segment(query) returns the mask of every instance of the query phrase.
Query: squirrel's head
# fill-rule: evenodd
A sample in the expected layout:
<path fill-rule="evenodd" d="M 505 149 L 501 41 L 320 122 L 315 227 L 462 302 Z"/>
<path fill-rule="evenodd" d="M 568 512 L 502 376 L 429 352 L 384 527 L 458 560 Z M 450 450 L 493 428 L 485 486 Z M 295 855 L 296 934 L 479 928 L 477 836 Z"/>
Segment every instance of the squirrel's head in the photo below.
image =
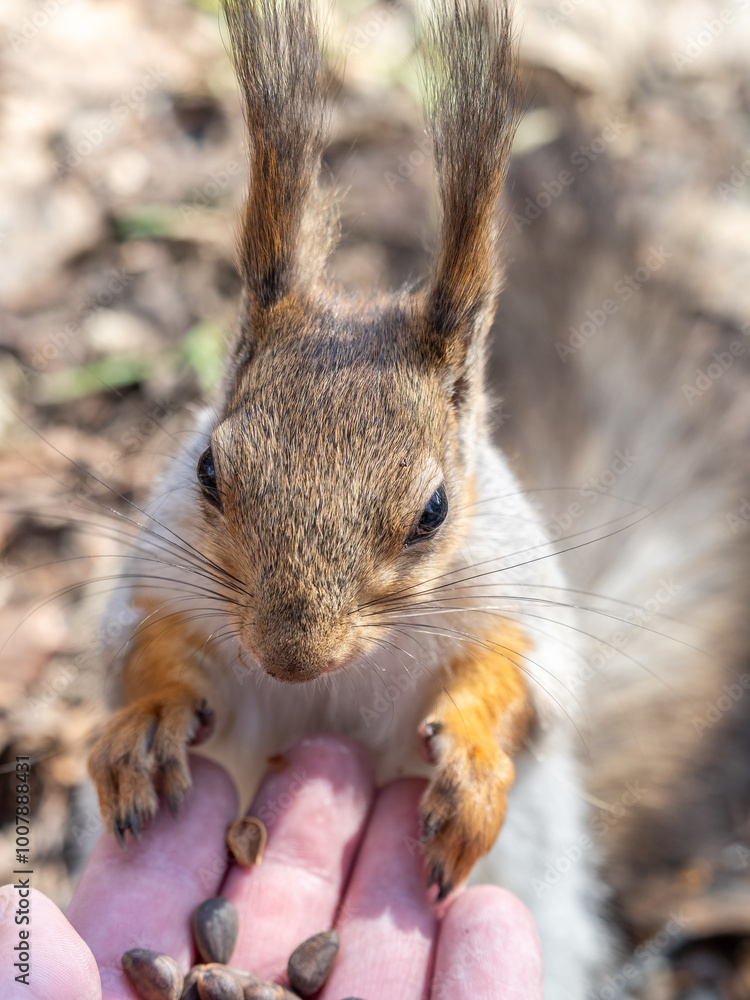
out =
<path fill-rule="evenodd" d="M 471 501 L 472 457 L 481 409 L 481 385 L 475 385 L 435 354 L 418 315 L 404 303 L 343 319 L 340 309 L 286 301 L 269 318 L 275 328 L 237 372 L 224 413 L 196 467 L 202 510 L 212 557 L 243 583 L 234 612 L 244 646 L 265 669 L 280 680 L 303 681 L 333 670 L 366 651 L 382 631 L 378 623 L 397 595 L 417 597 L 420 585 L 446 570 L 464 533 L 465 512 Z"/>
<path fill-rule="evenodd" d="M 298 0 L 257 5 L 225 0 L 252 151 L 252 174 L 240 241 L 240 263 L 244 287 L 242 317 L 231 358 L 221 415 L 196 466 L 204 534 L 212 558 L 237 580 L 230 610 L 245 648 L 269 674 L 286 681 L 306 681 L 341 667 L 368 651 L 383 633 L 383 619 L 395 603 L 418 599 L 421 586 L 449 569 L 465 531 L 472 494 L 473 458 L 484 417 L 483 360 L 498 282 L 496 210 L 514 123 L 515 68 L 505 11 L 490 12 L 474 0 L 460 0 L 430 26 L 426 44 L 438 67 L 429 85 L 443 217 L 431 274 L 421 287 L 370 303 L 346 302 L 326 290 L 322 272 L 331 229 L 320 219 L 318 175 L 325 134 L 323 79 L 313 16 Z"/>

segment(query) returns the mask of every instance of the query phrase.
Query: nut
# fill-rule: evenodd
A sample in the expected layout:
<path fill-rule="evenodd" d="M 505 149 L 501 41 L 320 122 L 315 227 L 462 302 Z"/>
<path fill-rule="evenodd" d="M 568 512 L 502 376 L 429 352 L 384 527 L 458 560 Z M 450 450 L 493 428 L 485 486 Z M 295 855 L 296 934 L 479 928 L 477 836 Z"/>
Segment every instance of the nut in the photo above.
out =
<path fill-rule="evenodd" d="M 200 1000 L 244 1000 L 244 991 L 242 981 L 228 968 L 218 964 L 209 964 L 202 969 L 197 980 L 197 990 Z"/>
<path fill-rule="evenodd" d="M 245 990 L 265 982 L 257 976 L 249 972 L 232 967 L 227 966 L 226 968 L 236 977 Z"/>
<path fill-rule="evenodd" d="M 186 975 L 185 975 L 181 1000 L 199 1000 L 199 995 L 197 989 L 197 982 L 200 975 L 207 966 L 203 964 L 198 964 L 191 967 Z"/>
<path fill-rule="evenodd" d="M 267 982 L 259 981 L 256 985 L 245 988 L 244 996 L 244 1000 L 300 1000 L 297 996 L 282 986 Z"/>
<path fill-rule="evenodd" d="M 263 980 L 247 971 L 228 966 L 213 963 L 193 965 L 186 976 L 181 1000 L 199 1000 L 198 982 L 203 973 L 208 970 L 217 969 L 224 970 L 233 976 L 243 990 L 259 984 L 263 984 Z"/>
<path fill-rule="evenodd" d="M 335 929 L 314 935 L 298 946 L 291 955 L 287 968 L 288 979 L 292 989 L 304 998 L 310 997 L 321 989 L 329 974 L 339 949 L 340 941 L 339 936 Z"/>
<path fill-rule="evenodd" d="M 239 925 L 238 913 L 234 905 L 222 897 L 213 897 L 203 902 L 195 911 L 193 917 L 193 930 L 198 951 L 204 962 L 225 964 L 230 959 L 237 940 Z"/>
<path fill-rule="evenodd" d="M 253 817 L 243 817 L 232 823 L 227 830 L 227 844 L 238 864 L 245 866 L 260 864 L 267 841 L 267 830 L 262 821 Z"/>
<path fill-rule="evenodd" d="M 123 954 L 121 962 L 124 973 L 138 995 L 144 1000 L 179 1000 L 182 994 L 184 978 L 182 971 L 178 965 L 171 957 L 157 952 L 139 948 L 129 950 Z"/>

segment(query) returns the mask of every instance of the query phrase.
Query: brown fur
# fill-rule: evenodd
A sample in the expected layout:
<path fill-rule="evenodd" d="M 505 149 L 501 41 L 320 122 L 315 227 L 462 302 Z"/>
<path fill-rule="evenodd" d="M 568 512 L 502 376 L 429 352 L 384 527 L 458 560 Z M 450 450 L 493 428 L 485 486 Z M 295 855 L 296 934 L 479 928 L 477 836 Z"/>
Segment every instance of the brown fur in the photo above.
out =
<path fill-rule="evenodd" d="M 424 287 L 373 300 L 347 301 L 323 288 L 321 269 L 330 240 L 330 225 L 321 213 L 318 180 L 325 130 L 325 88 L 313 14 L 303 0 L 226 0 L 225 6 L 248 126 L 252 174 L 239 243 L 244 292 L 242 317 L 230 360 L 225 397 L 210 443 L 217 476 L 216 494 L 202 499 L 202 551 L 242 586 L 233 609 L 243 647 L 277 680 L 308 683 L 369 650 L 383 630 L 376 615 L 397 592 L 416 602 L 423 584 L 449 568 L 464 534 L 473 476 L 473 440 L 483 423 L 486 406 L 482 383 L 484 348 L 497 290 L 497 205 L 515 121 L 516 72 L 506 8 L 491 15 L 483 5 L 461 0 L 435 15 L 425 35 L 431 70 L 431 111 L 443 212 L 441 236 L 431 275 Z M 453 697 L 436 707 L 438 772 L 423 805 L 432 837 L 426 849 L 442 891 L 464 876 L 497 835 L 513 770 L 509 757 L 528 718 L 525 689 L 505 656 L 456 660 L 449 688 Z M 120 829 L 135 826 L 156 807 L 148 769 L 156 767 L 168 792 L 178 798 L 188 787 L 184 751 L 206 683 L 196 666 L 183 667 L 190 643 L 187 624 L 177 622 L 171 638 L 150 646 L 136 642 L 125 663 L 125 699 L 137 699 L 114 719 L 94 749 L 91 766 L 108 820 Z M 449 514 L 436 537 L 406 545 L 432 494 L 443 483 L 449 498 Z M 152 754 L 164 731 L 179 748 L 160 769 Z"/>
<path fill-rule="evenodd" d="M 146 623 L 156 618 L 160 626 L 156 633 L 144 627 L 135 633 L 123 675 L 125 708 L 118 712 L 98 738 L 89 759 L 89 770 L 97 786 L 102 814 L 106 824 L 120 836 L 127 827 L 138 837 L 143 820 L 153 817 L 158 807 L 155 783 L 160 787 L 173 811 L 191 786 L 186 750 L 199 729 L 210 694 L 210 677 L 200 668 L 205 639 L 180 614 L 164 614 L 160 604 L 142 599 L 137 602 Z"/>
<path fill-rule="evenodd" d="M 419 728 L 438 769 L 421 802 L 424 825 L 425 852 L 432 871 L 432 879 L 441 886 L 441 895 L 445 895 L 454 882 L 466 879 L 475 863 L 490 850 L 498 835 L 505 815 L 507 793 L 514 780 L 513 756 L 526 736 L 533 717 L 532 705 L 522 671 L 517 661 L 529 644 L 517 626 L 507 623 L 489 639 L 486 649 L 456 659 L 450 666 L 445 689 L 433 711 Z"/>
<path fill-rule="evenodd" d="M 441 343 L 461 359 L 476 339 L 478 320 L 493 308 L 500 281 L 498 202 L 507 169 L 512 140 L 518 120 L 519 82 L 507 2 L 494 5 L 457 0 L 448 16 L 434 15 L 427 20 L 422 46 L 427 58 L 425 84 L 443 214 L 438 243 L 427 291 L 426 335 L 439 351 Z"/>

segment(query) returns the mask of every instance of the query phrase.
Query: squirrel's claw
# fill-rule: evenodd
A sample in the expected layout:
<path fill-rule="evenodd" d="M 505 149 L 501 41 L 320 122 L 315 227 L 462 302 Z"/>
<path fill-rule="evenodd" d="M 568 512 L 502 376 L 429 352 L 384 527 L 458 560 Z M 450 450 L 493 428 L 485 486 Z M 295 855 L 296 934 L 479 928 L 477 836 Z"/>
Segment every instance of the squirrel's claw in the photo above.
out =
<path fill-rule="evenodd" d="M 434 885 L 438 887 L 438 893 L 435 901 L 439 902 L 447 898 L 454 886 L 453 882 L 446 880 L 446 874 L 442 863 L 435 863 L 432 867 L 425 886 L 428 890 Z"/>
<path fill-rule="evenodd" d="M 422 816 L 422 826 L 421 843 L 425 844 L 432 840 L 439 831 L 444 826 L 444 819 L 434 813 L 430 813 Z"/>
<path fill-rule="evenodd" d="M 420 735 L 426 742 L 428 751 L 436 766 L 433 778 L 420 803 L 422 826 L 421 844 L 429 867 L 428 887 L 438 885 L 437 901 L 445 899 L 455 886 L 466 879 L 475 863 L 490 850 L 497 836 L 505 814 L 506 794 L 512 769 L 510 760 L 494 741 L 486 740 L 481 745 L 453 732 L 441 723 L 432 721 L 421 726 Z"/>
<path fill-rule="evenodd" d="M 141 818 L 135 809 L 131 809 L 125 819 L 120 818 L 116 819 L 112 825 L 112 831 L 120 847 L 127 852 L 127 843 L 126 836 L 128 829 L 139 844 L 142 840 L 142 829 Z"/>
<path fill-rule="evenodd" d="M 116 714 L 96 742 L 89 759 L 89 771 L 97 787 L 103 819 L 121 846 L 126 848 L 126 834 L 129 829 L 137 843 L 141 841 L 143 827 L 158 811 L 157 789 L 162 792 L 172 816 L 177 819 L 178 806 L 191 787 L 187 748 L 198 733 L 205 733 L 206 722 L 212 722 L 212 713 L 204 701 L 186 688 L 171 692 L 171 699 L 164 696 L 141 699 Z"/>
<path fill-rule="evenodd" d="M 128 822 L 132 835 L 139 844 L 142 840 L 142 828 L 139 814 L 136 809 L 131 809 L 128 818 Z"/>
<path fill-rule="evenodd" d="M 113 833 L 117 842 L 121 848 L 125 851 L 127 850 L 127 844 L 125 838 L 125 834 L 127 827 L 123 824 L 116 822 L 113 827 Z"/>

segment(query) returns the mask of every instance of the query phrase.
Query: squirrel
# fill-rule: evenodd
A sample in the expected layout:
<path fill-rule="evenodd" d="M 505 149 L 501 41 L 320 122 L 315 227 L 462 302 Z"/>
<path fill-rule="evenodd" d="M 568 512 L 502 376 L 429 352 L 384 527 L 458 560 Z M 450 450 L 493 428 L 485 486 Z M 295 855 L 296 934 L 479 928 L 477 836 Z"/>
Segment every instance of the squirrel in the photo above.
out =
<path fill-rule="evenodd" d="M 116 660 L 118 708 L 95 742 L 89 764 L 105 823 L 123 843 L 156 813 L 160 790 L 174 811 L 189 791 L 188 749 L 192 746 L 226 766 L 248 801 L 270 756 L 292 737 L 323 730 L 352 737 L 370 749 L 380 783 L 405 773 L 429 776 L 421 805 L 421 846 L 440 899 L 471 875 L 509 886 L 529 904 L 543 939 L 551 997 L 584 996 L 607 953 L 609 939 L 597 911 L 590 857 L 575 865 L 552 903 L 530 891 L 531 873 L 579 842 L 587 816 L 575 753 L 577 704 L 566 681 L 573 668 L 569 633 L 555 623 L 543 629 L 519 613 L 519 599 L 559 600 L 566 579 L 540 519 L 490 435 L 485 371 L 488 337 L 502 276 L 501 222 L 498 209 L 521 99 L 511 14 L 505 1 L 456 0 L 425 14 L 426 99 L 442 213 L 436 249 L 426 278 L 395 293 L 347 298 L 326 279 L 325 262 L 335 236 L 331 199 L 320 179 L 331 89 L 321 61 L 318 20 L 308 0 L 223 0 L 247 126 L 252 171 L 241 221 L 238 256 L 243 292 L 221 390 L 157 485 L 140 538 L 124 569 L 125 601 L 134 623 Z"/>

